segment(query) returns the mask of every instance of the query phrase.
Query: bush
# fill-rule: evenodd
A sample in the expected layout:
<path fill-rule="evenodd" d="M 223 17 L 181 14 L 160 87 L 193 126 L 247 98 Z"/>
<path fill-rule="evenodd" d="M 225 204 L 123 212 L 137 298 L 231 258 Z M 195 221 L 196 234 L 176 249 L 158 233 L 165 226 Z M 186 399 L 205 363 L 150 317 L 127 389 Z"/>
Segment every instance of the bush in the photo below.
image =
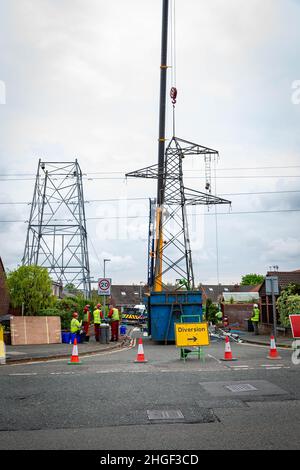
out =
<path fill-rule="evenodd" d="M 83 320 L 83 307 L 89 302 L 80 295 L 76 297 L 66 297 L 63 299 L 56 299 L 55 305 L 53 307 L 40 310 L 38 315 L 45 316 L 59 316 L 61 319 L 61 326 L 62 330 L 70 330 L 70 325 L 72 318 L 72 314 L 76 311 L 79 315 L 79 321 Z"/>
<path fill-rule="evenodd" d="M 211 299 L 207 299 L 205 309 L 205 318 L 207 322 L 211 322 L 214 324 L 218 323 L 219 320 L 217 319 L 216 314 L 217 314 L 219 310 L 217 306 L 212 303 Z"/>
<path fill-rule="evenodd" d="M 98 303 L 102 303 L 103 299 L 96 295 L 92 296 L 92 300 L 86 300 L 82 295 L 78 295 L 75 297 L 66 297 L 62 299 L 56 299 L 53 307 L 41 309 L 39 312 L 39 315 L 44 316 L 59 316 L 61 319 L 61 326 L 63 330 L 70 330 L 70 325 L 72 318 L 72 314 L 76 311 L 79 315 L 79 321 L 83 320 L 83 310 L 86 304 L 90 304 L 92 313 L 94 306 Z M 106 312 L 108 312 L 108 307 L 106 304 Z"/>
<path fill-rule="evenodd" d="M 300 314 L 300 286 L 295 285 L 291 284 L 285 288 L 278 299 L 276 304 L 278 309 L 280 322 L 283 327 L 290 327 L 289 315 L 294 314 Z"/>
<path fill-rule="evenodd" d="M 73 312 L 60 309 L 55 307 L 56 308 L 52 308 L 44 309 L 39 312 L 39 316 L 59 316 L 61 319 L 61 329 L 64 330 L 70 330 L 70 323 L 72 318 L 72 314 Z"/>

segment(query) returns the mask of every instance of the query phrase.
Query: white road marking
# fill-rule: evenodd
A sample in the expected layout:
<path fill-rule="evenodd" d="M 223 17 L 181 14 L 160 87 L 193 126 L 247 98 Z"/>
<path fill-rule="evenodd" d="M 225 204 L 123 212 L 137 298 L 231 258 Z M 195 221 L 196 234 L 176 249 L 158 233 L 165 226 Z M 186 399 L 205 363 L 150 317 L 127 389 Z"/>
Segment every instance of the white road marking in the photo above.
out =
<path fill-rule="evenodd" d="M 229 366 L 232 368 L 237 368 L 235 369 L 242 368 L 249 368 L 249 366 L 247 365 L 238 365 L 236 366 Z"/>
<path fill-rule="evenodd" d="M 207 356 L 213 359 L 219 363 L 221 363 L 221 361 L 212 355 L 211 354 L 207 354 Z"/>
<path fill-rule="evenodd" d="M 254 347 L 259 348 L 270 349 L 270 345 L 257 344 L 244 342 L 242 343 L 236 343 L 238 344 L 249 347 Z M 289 351 L 292 349 L 289 347 L 283 347 L 275 345 L 277 350 L 285 351 Z"/>
<path fill-rule="evenodd" d="M 38 374 L 36 373 L 11 373 L 13 374 L 9 374 L 9 376 L 33 376 Z"/>
<path fill-rule="evenodd" d="M 281 369 L 284 367 L 280 366 L 276 367 L 278 366 L 269 366 L 271 367 L 266 367 L 265 370 L 272 370 Z"/>
<path fill-rule="evenodd" d="M 72 375 L 76 373 L 74 372 L 54 372 L 50 373 L 50 375 Z"/>
<path fill-rule="evenodd" d="M 276 363 L 278 364 L 272 364 L 268 363 L 270 364 L 262 364 L 259 366 L 264 367 L 273 367 L 284 366 L 284 364 Z"/>

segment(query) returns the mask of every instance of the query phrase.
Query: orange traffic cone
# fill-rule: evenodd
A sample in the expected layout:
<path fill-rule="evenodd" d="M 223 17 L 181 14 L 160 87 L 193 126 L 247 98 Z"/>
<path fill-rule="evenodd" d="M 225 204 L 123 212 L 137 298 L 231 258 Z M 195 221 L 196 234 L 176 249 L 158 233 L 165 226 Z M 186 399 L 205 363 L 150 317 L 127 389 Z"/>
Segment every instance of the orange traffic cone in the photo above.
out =
<path fill-rule="evenodd" d="M 149 361 L 145 360 L 144 351 L 143 347 L 142 338 L 139 338 L 138 347 L 138 351 L 136 360 L 133 362 L 145 363 Z"/>
<path fill-rule="evenodd" d="M 270 344 L 270 348 L 269 355 L 266 357 L 269 359 L 281 359 L 281 357 L 279 355 L 277 350 L 274 336 L 272 334 Z"/>
<path fill-rule="evenodd" d="M 225 345 L 224 358 L 220 360 L 225 361 L 234 361 L 238 359 L 234 358 L 233 358 L 231 349 L 229 337 L 227 336 L 226 335 Z"/>
<path fill-rule="evenodd" d="M 75 337 L 72 351 L 72 355 L 70 361 L 69 360 L 68 364 L 81 364 L 81 363 L 79 359 L 78 353 L 77 338 Z"/>

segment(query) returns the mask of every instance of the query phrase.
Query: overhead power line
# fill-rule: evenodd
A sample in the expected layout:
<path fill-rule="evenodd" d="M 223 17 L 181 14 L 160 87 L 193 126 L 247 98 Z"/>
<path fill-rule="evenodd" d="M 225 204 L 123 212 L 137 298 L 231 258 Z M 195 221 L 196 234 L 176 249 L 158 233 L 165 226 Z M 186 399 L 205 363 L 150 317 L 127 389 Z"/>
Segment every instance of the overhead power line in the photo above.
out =
<path fill-rule="evenodd" d="M 220 168 L 216 168 L 216 172 L 223 171 L 246 171 L 255 170 L 278 169 L 285 169 L 300 168 L 300 165 L 289 165 L 285 166 L 272 166 L 250 167 L 236 167 Z M 88 172 L 82 174 L 86 177 L 89 175 L 101 175 L 120 174 L 124 175 L 126 173 L 127 169 L 122 171 L 110 171 Z M 31 177 L 35 178 L 36 175 L 32 173 L 17 173 L 11 172 L 13 173 L 4 173 L 0 174 L 0 178 L 5 177 Z M 200 170 L 190 169 L 186 169 L 185 172 L 189 172 L 202 171 Z"/>
<path fill-rule="evenodd" d="M 244 175 L 238 175 L 236 176 L 233 175 L 229 176 L 216 176 L 216 179 L 267 179 L 276 178 L 280 179 L 291 178 L 300 178 L 300 175 L 252 175 L 248 176 Z M 106 177 L 84 177 L 83 180 L 86 181 L 113 180 L 122 180 L 127 182 L 131 181 L 125 177 Z M 21 181 L 35 181 L 35 178 L 0 178 L 0 182 Z M 188 176 L 183 179 L 201 179 L 205 180 L 205 176 Z M 52 178 L 53 181 L 62 181 L 64 178 Z"/>
<path fill-rule="evenodd" d="M 228 212 L 221 212 L 217 213 L 218 216 L 229 215 L 257 214 L 278 213 L 287 213 L 300 212 L 300 209 L 280 209 L 278 210 L 272 210 L 250 211 Z M 149 215 L 138 215 L 136 216 L 122 216 L 106 217 L 102 216 L 100 217 L 87 217 L 86 220 L 102 220 L 125 219 L 134 219 L 143 218 L 148 219 Z M 28 220 L 0 220 L 0 223 L 28 223 Z M 193 215 L 215 216 L 215 213 L 211 213 L 198 213 Z M 66 222 L 70 221 L 70 219 L 53 219 L 53 222 Z"/>
<path fill-rule="evenodd" d="M 252 192 L 230 193 L 221 193 L 220 196 L 233 196 L 254 195 L 261 195 L 276 194 L 280 194 L 299 193 L 300 190 L 280 190 L 278 191 L 264 191 Z M 150 197 L 134 197 L 132 198 L 120 198 L 98 199 L 92 199 L 84 201 L 86 204 L 98 202 L 109 202 L 132 201 L 148 201 Z M 31 205 L 31 202 L 25 201 L 20 201 L 14 202 L 11 201 L 7 202 L 0 202 L 0 205 Z"/>

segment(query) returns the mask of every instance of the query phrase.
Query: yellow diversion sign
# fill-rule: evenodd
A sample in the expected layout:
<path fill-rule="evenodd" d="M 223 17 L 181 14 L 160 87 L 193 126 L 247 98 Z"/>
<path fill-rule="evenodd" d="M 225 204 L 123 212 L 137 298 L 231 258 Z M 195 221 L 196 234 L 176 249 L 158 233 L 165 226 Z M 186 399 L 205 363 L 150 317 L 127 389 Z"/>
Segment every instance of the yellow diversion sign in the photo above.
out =
<path fill-rule="evenodd" d="M 175 323 L 175 338 L 177 347 L 196 346 L 209 346 L 209 340 L 208 325 L 205 321 L 200 323 Z"/>

